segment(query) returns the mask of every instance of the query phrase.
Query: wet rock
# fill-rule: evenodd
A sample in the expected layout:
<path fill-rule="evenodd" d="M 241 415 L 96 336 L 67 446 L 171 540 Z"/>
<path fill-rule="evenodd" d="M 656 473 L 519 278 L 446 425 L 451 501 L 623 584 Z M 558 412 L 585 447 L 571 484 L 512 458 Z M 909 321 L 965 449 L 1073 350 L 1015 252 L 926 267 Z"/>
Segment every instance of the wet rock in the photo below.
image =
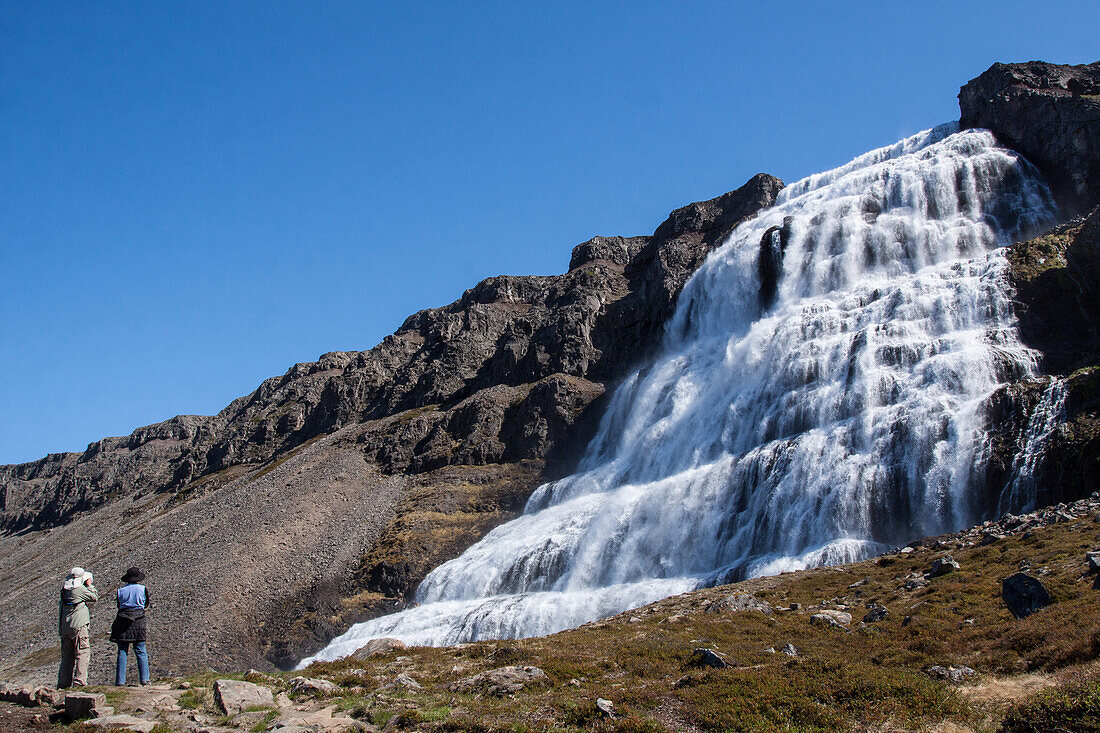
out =
<path fill-rule="evenodd" d="M 876 623 L 883 620 L 888 617 L 889 613 L 887 609 L 883 606 L 878 604 L 870 604 L 868 607 L 868 612 L 864 615 L 863 620 L 864 623 Z"/>
<path fill-rule="evenodd" d="M 852 620 L 851 614 L 842 611 L 832 610 L 823 610 L 810 616 L 810 621 L 811 625 L 847 630 Z"/>
<path fill-rule="evenodd" d="M 105 695 L 100 693 L 70 692 L 65 695 L 65 711 L 68 717 L 75 720 L 79 719 L 99 717 L 106 714 L 107 705 Z"/>
<path fill-rule="evenodd" d="M 934 561 L 929 571 L 929 577 L 936 578 L 961 569 L 959 563 L 953 559 L 952 555 L 946 555 Z"/>
<path fill-rule="evenodd" d="M 295 677 L 290 680 L 289 685 L 290 692 L 304 695 L 317 696 L 326 696 L 338 694 L 342 691 L 340 686 L 328 680 L 302 677 Z"/>
<path fill-rule="evenodd" d="M 539 668 L 532 666 L 507 666 L 480 673 L 457 681 L 451 684 L 448 689 L 457 692 L 480 692 L 484 694 L 500 697 L 516 693 L 528 686 L 551 684 L 547 675 Z"/>
<path fill-rule="evenodd" d="M 1052 600 L 1045 586 L 1036 578 L 1023 572 L 1017 572 L 1002 581 L 1002 598 L 1011 613 L 1017 618 L 1023 618 L 1034 613 L 1051 604 Z"/>
<path fill-rule="evenodd" d="M 219 710 L 226 715 L 235 715 L 255 706 L 275 706 L 274 696 L 269 688 L 244 681 L 221 679 L 214 682 L 214 701 Z"/>
<path fill-rule="evenodd" d="M 707 648 L 696 648 L 693 652 L 690 659 L 690 665 L 698 667 L 725 668 L 729 666 L 724 656 L 720 653 Z"/>
<path fill-rule="evenodd" d="M 774 609 L 769 603 L 762 601 L 747 593 L 735 593 L 711 604 L 706 607 L 705 612 L 711 614 L 723 612 L 734 612 L 758 611 L 766 615 L 774 614 Z"/>
<path fill-rule="evenodd" d="M 965 666 L 950 666 L 946 667 L 937 665 L 931 667 L 927 670 L 928 674 L 934 678 L 943 680 L 955 685 L 960 685 L 972 678 L 977 676 L 977 672 L 972 668 Z"/>

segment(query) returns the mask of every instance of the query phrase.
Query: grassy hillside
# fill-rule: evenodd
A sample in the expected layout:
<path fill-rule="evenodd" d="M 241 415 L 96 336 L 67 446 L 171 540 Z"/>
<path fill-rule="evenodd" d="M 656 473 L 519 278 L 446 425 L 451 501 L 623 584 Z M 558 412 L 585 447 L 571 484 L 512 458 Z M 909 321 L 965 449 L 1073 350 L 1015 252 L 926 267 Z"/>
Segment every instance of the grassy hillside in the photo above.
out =
<path fill-rule="evenodd" d="M 210 688 L 218 673 L 205 673 L 174 685 L 179 705 L 194 718 L 244 730 L 270 728 L 296 706 L 309 711 L 335 706 L 334 714 L 360 720 L 366 727 L 436 731 L 817 731 L 862 730 L 1013 731 L 1100 730 L 1100 579 L 1090 570 L 1084 553 L 1100 549 L 1100 500 L 1095 499 L 926 541 L 920 545 L 857 564 L 798 572 L 697 591 L 552 636 L 518 641 L 481 642 L 450 648 L 406 648 L 365 660 L 350 658 L 276 676 L 251 675 L 247 678 L 284 692 L 283 709 L 218 718 Z M 1002 579 L 1023 569 L 1043 583 L 1054 603 L 1026 618 L 1014 618 L 1002 597 Z M 503 666 L 534 666 L 544 671 L 547 679 L 502 696 L 483 688 L 459 689 L 454 683 Z M 290 681 L 297 673 L 334 682 L 338 687 L 316 698 L 294 692 Z M 773 607 L 772 613 L 732 610 L 726 598 L 747 593 Z M 850 613 L 853 619 L 845 628 L 817 625 L 810 618 L 827 609 Z M 928 672 L 934 666 L 972 668 L 977 673 L 955 685 Z M 927 576 L 933 562 L 949 553 L 961 567 L 937 578 Z M 723 668 L 700 666 L 692 657 L 701 647 L 715 652 L 729 665 Z M 866 624 L 861 619 L 878 606 L 887 614 Z M 797 657 L 783 653 L 789 643 L 797 649 Z M 125 694 L 114 703 L 126 710 Z M 172 716 L 159 718 L 175 729 Z"/>

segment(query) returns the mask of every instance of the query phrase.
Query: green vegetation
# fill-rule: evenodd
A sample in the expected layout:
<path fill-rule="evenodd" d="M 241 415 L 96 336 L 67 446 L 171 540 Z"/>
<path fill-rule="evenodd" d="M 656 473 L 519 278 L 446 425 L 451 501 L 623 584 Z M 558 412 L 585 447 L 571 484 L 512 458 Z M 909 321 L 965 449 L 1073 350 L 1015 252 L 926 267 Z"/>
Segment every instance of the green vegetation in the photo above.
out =
<path fill-rule="evenodd" d="M 1041 733 L 1059 731 L 1073 731 L 1077 733 L 1100 732 L 1100 675 L 1096 673 L 1040 693 L 1023 703 L 1012 708 L 1005 717 L 1001 726 L 1002 733 Z"/>
<path fill-rule="evenodd" d="M 653 733 L 666 730 L 800 732 L 841 731 L 995 733 L 1100 730 L 1100 579 L 1086 567 L 1085 552 L 1098 549 L 1100 515 L 1094 514 L 981 544 L 979 534 L 928 539 L 926 546 L 851 565 L 810 570 L 693 592 L 545 638 L 477 643 L 448 648 L 405 648 L 365 660 L 347 659 L 313 665 L 305 674 L 334 682 L 342 692 L 310 703 L 377 726 L 421 731 Z M 505 697 L 455 691 L 453 683 L 481 672 L 509 665 L 537 665 L 553 684 L 529 686 Z M 1022 568 L 1043 581 L 1055 603 L 1025 619 L 1014 619 L 1001 599 L 1001 580 Z M 211 687 L 215 679 L 245 677 L 208 670 L 190 677 L 178 706 L 212 715 Z M 960 569 L 908 590 L 905 583 L 948 552 L 961 564 Z M 749 593 L 773 606 L 775 613 L 731 612 L 717 603 L 734 592 Z M 258 733 L 278 720 L 278 711 L 259 707 L 248 717 L 217 721 Z M 829 608 L 848 610 L 854 620 L 847 630 L 810 625 L 811 614 Z M 969 666 L 979 673 L 959 687 L 929 676 L 930 666 Z M 693 667 L 692 651 L 700 646 L 722 653 L 730 665 L 722 669 Z M 246 677 L 280 691 L 297 672 Z M 871 604 L 886 607 L 887 617 L 872 623 L 859 623 Z M 393 682 L 403 672 L 423 686 L 412 690 Z M 126 690 L 111 689 L 112 703 L 124 710 Z M 612 702 L 611 716 L 596 703 L 600 698 Z M 798 648 L 797 657 L 780 652 L 789 643 Z"/>
<path fill-rule="evenodd" d="M 540 639 L 478 643 L 455 648 L 411 648 L 365 661 L 349 659 L 313 665 L 308 672 L 361 691 L 365 681 L 407 672 L 425 687 L 413 693 L 354 692 L 338 705 L 380 726 L 396 716 L 404 729 L 443 731 L 649 731 L 693 728 L 704 731 L 922 730 L 948 722 L 962 730 L 994 731 L 1013 701 L 972 698 L 984 684 L 1028 672 L 1044 677 L 1069 669 L 1089 670 L 1100 665 L 1100 615 L 1095 611 L 1098 592 L 1084 562 L 1084 551 L 1096 548 L 1098 524 L 1090 517 L 1032 530 L 1027 540 L 1015 535 L 983 546 L 946 537 L 940 546 L 836 568 L 822 568 L 690 593 L 610 619 Z M 554 686 L 526 688 L 508 699 L 448 691 L 454 680 L 508 664 L 532 664 L 546 671 Z M 1057 688 L 1015 709 L 1006 720 L 1057 720 L 1054 716 L 1092 715 L 1096 686 L 1089 688 Z M 1025 619 L 1014 619 L 1000 598 L 1000 579 L 1027 566 L 1047 587 L 1057 603 Z M 749 592 L 778 608 L 775 614 L 715 612 L 713 603 L 734 592 Z M 933 560 L 948 552 L 961 563 L 961 569 L 911 591 L 904 589 L 909 573 L 927 571 Z M 973 667 L 981 675 L 962 689 L 930 677 L 926 670 L 932 665 Z M 848 631 L 810 626 L 808 617 L 818 608 L 843 608 L 856 618 Z M 723 653 L 732 665 L 724 669 L 693 669 L 690 653 L 701 645 Z M 878 623 L 859 624 L 869 604 L 885 605 L 890 615 Z M 616 711 L 611 719 L 595 706 L 597 697 L 611 700 Z M 796 658 L 773 652 L 789 642 L 800 650 Z M 785 610 L 792 603 L 802 604 L 802 611 Z"/>

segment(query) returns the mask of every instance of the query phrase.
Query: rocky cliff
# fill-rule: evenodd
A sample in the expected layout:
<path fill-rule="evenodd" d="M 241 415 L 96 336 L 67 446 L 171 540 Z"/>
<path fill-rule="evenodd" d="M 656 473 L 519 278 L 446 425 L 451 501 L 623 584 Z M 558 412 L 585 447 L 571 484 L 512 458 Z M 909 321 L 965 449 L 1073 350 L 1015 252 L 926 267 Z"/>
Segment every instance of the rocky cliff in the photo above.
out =
<path fill-rule="evenodd" d="M 1100 203 L 1100 62 L 1081 66 L 1059 65 L 1035 61 L 1021 64 L 995 64 L 988 70 L 962 87 L 959 96 L 962 127 L 985 127 L 995 132 L 1004 144 L 1028 156 L 1046 175 L 1067 213 L 1073 215 L 1083 213 Z"/>
<path fill-rule="evenodd" d="M 1100 62 L 1078 67 L 1031 62 L 1022 64 L 996 64 L 962 88 L 959 95 L 962 125 L 989 127 L 1003 143 L 1024 153 L 1047 176 L 1066 215 L 1081 215 L 1033 239 L 1012 245 L 1008 250 L 1009 278 L 1016 295 L 1014 302 L 1023 341 L 1041 354 L 1042 379 L 1015 382 L 997 394 L 989 407 L 993 454 L 986 485 L 991 496 L 1010 478 L 1029 422 L 1053 379 L 1065 386 L 1064 420 L 1052 434 L 1037 470 L 1041 501 L 1051 503 L 1086 495 L 1100 488 L 1100 280 L 1100 126 Z"/>
<path fill-rule="evenodd" d="M 730 194 L 675 210 L 651 237 L 596 237 L 574 248 L 568 272 L 560 276 L 498 277 L 482 281 L 449 306 L 420 311 L 371 351 L 326 353 L 315 363 L 297 365 L 210 417 L 184 416 L 91 444 L 83 453 L 56 454 L 29 464 L 0 467 L 0 516 L 5 619 L 49 618 L 53 582 L 67 566 L 82 563 L 110 579 L 134 562 L 147 570 L 158 597 L 159 660 L 168 668 L 195 667 L 217 656 L 256 666 L 290 663 L 354 621 L 398 606 L 428 570 L 462 551 L 496 525 L 515 515 L 534 486 L 571 468 L 597 424 L 605 390 L 655 348 L 684 282 L 731 227 L 772 203 L 783 182 L 761 173 Z M 5 625 L 0 632 L 0 657 L 16 664 L 51 637 L 50 624 Z"/>

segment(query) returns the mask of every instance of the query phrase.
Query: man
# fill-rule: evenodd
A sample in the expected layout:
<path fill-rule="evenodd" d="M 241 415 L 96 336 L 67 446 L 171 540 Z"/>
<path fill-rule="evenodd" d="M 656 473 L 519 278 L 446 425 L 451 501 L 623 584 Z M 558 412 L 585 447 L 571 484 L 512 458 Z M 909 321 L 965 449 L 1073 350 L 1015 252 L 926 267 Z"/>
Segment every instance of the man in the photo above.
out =
<path fill-rule="evenodd" d="M 59 634 L 61 638 L 61 661 L 58 677 L 58 689 L 66 689 L 73 685 L 86 686 L 90 658 L 90 638 L 89 634 L 90 612 L 88 604 L 98 601 L 98 594 L 93 584 L 93 575 L 79 567 L 73 567 L 62 587 L 59 605 Z"/>

